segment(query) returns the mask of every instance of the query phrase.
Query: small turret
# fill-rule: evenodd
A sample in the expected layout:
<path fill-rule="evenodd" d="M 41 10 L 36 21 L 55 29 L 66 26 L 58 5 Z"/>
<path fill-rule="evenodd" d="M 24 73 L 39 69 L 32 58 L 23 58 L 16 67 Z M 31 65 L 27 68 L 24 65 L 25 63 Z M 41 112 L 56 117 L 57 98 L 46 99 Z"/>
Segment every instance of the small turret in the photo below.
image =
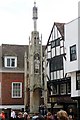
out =
<path fill-rule="evenodd" d="M 37 31 L 37 22 L 38 16 L 37 11 L 36 2 L 34 2 L 33 12 L 33 16 L 34 26 L 34 31 Z"/>

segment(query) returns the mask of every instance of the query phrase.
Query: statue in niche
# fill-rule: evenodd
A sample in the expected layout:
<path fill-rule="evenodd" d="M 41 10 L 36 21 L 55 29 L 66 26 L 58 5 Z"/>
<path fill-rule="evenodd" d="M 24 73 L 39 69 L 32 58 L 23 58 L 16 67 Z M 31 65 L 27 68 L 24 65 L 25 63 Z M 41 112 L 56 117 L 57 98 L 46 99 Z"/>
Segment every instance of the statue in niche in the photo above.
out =
<path fill-rule="evenodd" d="M 34 59 L 34 71 L 35 73 L 39 73 L 40 65 L 39 54 L 35 54 Z"/>

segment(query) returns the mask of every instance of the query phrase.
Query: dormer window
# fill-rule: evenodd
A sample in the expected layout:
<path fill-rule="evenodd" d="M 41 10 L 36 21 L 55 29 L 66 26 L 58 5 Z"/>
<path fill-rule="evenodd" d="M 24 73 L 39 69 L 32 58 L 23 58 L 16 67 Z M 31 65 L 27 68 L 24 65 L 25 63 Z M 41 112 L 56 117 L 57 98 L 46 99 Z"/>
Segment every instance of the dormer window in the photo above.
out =
<path fill-rule="evenodd" d="M 4 66 L 8 68 L 13 68 L 17 67 L 17 57 L 9 56 L 5 56 L 4 61 Z"/>

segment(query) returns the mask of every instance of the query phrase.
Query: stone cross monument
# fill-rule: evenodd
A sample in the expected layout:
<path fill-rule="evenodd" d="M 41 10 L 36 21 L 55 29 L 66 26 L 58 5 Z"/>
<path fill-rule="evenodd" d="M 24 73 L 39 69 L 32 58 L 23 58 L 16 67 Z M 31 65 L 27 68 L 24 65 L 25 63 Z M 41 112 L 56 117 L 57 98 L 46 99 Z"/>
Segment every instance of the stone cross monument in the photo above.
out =
<path fill-rule="evenodd" d="M 39 38 L 39 32 L 37 30 L 37 21 L 38 17 L 37 13 L 38 15 L 37 11 L 36 2 L 34 2 L 33 13 L 33 21 L 34 29 L 31 33 L 31 40 L 29 37 L 29 71 L 30 87 L 30 113 L 38 112 L 40 103 L 40 91 L 42 87 L 42 81 L 41 83 L 42 79 L 42 39 Z"/>

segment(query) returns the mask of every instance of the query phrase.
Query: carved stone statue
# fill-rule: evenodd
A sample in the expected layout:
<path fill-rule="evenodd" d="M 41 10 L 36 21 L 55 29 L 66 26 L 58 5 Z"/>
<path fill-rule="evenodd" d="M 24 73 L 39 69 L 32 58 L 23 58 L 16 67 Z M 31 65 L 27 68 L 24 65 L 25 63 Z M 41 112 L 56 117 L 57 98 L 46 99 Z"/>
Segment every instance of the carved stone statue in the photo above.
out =
<path fill-rule="evenodd" d="M 34 61 L 34 69 L 35 73 L 39 73 L 40 64 L 39 57 L 37 55 Z"/>

